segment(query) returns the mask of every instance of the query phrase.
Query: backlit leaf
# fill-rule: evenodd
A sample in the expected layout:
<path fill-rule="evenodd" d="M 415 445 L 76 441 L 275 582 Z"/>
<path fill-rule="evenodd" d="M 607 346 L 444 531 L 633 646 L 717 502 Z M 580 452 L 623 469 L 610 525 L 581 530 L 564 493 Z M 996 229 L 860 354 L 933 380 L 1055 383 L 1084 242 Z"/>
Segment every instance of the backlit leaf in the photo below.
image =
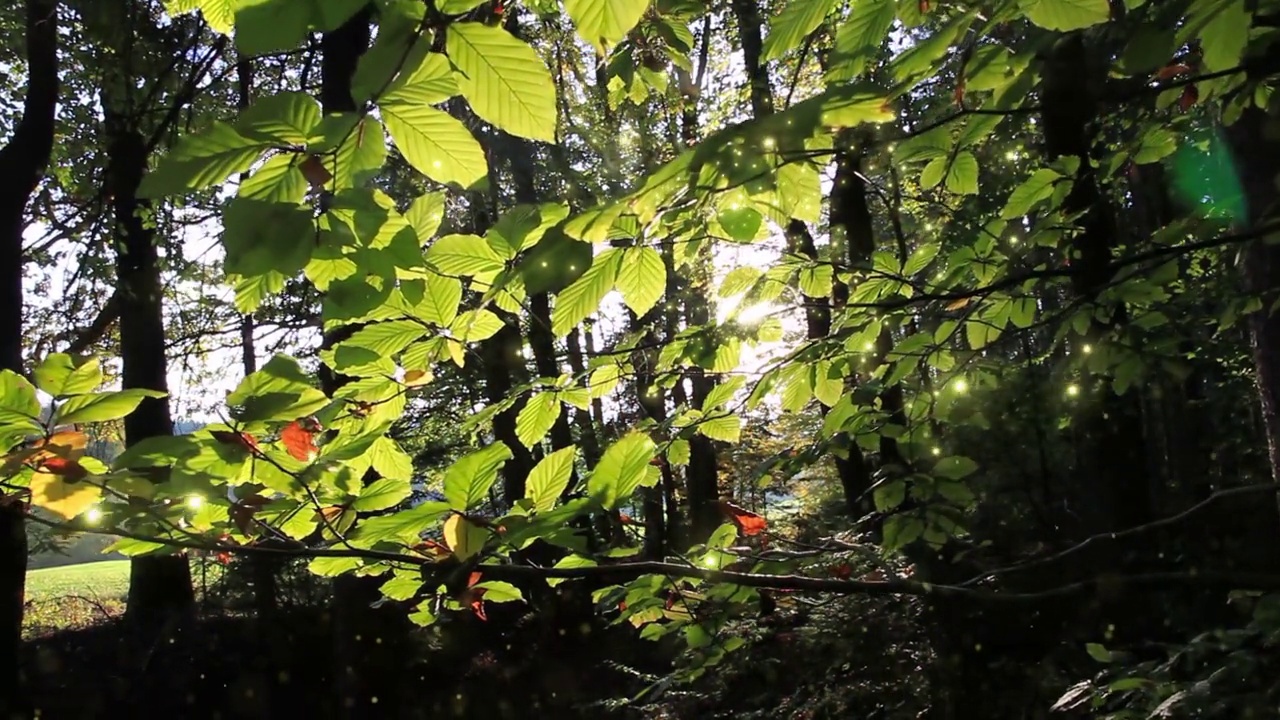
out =
<path fill-rule="evenodd" d="M 449 58 L 460 73 L 458 80 L 462 93 L 478 116 L 497 127 L 519 137 L 554 142 L 557 128 L 556 85 L 542 60 L 533 49 L 501 28 L 473 22 L 451 23 L 447 28 L 446 45 Z"/>

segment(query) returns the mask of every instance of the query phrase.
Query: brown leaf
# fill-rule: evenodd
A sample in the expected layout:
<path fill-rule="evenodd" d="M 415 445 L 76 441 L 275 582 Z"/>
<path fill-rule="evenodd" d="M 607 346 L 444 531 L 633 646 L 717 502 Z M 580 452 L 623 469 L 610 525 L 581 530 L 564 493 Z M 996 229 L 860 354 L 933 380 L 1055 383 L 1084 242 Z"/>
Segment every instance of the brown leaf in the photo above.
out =
<path fill-rule="evenodd" d="M 1157 72 L 1156 77 L 1160 80 L 1167 80 L 1191 72 L 1191 68 L 1187 65 L 1182 63 L 1173 63 L 1162 68 Z"/>
<path fill-rule="evenodd" d="M 300 164 L 299 168 L 310 185 L 313 190 L 318 191 L 324 190 L 333 177 L 332 173 L 326 168 L 322 159 L 316 155 L 310 155 Z"/>
<path fill-rule="evenodd" d="M 973 301 L 973 297 L 969 297 L 959 298 L 947 304 L 944 310 L 951 311 L 962 309 Z"/>
<path fill-rule="evenodd" d="M 210 433 L 216 440 L 222 443 L 230 445 L 234 445 L 255 454 L 260 454 L 260 449 L 256 439 L 246 433 L 221 430 L 215 430 Z"/>
<path fill-rule="evenodd" d="M 1195 105 L 1198 100 L 1199 95 L 1198 90 L 1195 84 L 1191 84 L 1186 86 L 1178 102 L 1179 107 L 1182 112 L 1186 112 Z"/>

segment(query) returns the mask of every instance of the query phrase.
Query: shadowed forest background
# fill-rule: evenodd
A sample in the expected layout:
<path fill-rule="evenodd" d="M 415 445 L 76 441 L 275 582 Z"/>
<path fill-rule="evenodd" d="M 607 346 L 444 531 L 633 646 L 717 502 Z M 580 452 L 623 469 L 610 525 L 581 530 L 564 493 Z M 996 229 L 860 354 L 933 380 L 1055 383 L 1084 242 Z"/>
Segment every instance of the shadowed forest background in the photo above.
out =
<path fill-rule="evenodd" d="M 1280 0 L 322 0 L 13 0 L 0 12 L 0 717 L 367 718 L 1280 718 L 1280 103 Z"/>

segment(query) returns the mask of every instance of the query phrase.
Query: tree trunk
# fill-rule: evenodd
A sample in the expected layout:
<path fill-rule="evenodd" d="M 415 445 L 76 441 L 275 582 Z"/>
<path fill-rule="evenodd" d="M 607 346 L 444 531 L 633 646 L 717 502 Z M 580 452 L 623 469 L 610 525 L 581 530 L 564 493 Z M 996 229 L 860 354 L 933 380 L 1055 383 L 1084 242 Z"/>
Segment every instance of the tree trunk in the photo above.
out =
<path fill-rule="evenodd" d="M 1097 112 L 1097 92 L 1100 84 L 1082 34 L 1078 33 L 1060 39 L 1045 63 L 1042 118 L 1046 155 L 1051 159 L 1076 156 L 1080 161 L 1074 185 L 1062 208 L 1068 214 L 1084 212 L 1079 221 L 1081 228 L 1072 241 L 1072 288 L 1085 302 L 1092 302 L 1111 280 L 1111 255 L 1117 239 L 1115 219 L 1090 161 L 1093 127 Z M 1142 524 L 1152 516 L 1152 487 L 1147 465 L 1140 396 L 1136 390 L 1122 395 L 1115 394 L 1106 378 L 1101 378 L 1098 404 L 1082 403 L 1076 419 L 1084 436 L 1093 440 L 1083 456 L 1086 467 L 1077 468 L 1077 474 L 1086 484 L 1079 504 L 1081 513 L 1096 509 L 1085 521 L 1084 534 L 1118 530 Z M 1096 346 L 1111 330 L 1123 328 L 1127 321 L 1124 305 L 1109 307 L 1110 322 L 1095 321 L 1086 341 Z"/>
<path fill-rule="evenodd" d="M 22 342 L 23 310 L 22 236 L 25 228 L 25 209 L 48 164 L 52 149 L 58 88 L 57 65 L 57 4 L 55 0 L 27 0 L 25 5 L 28 78 L 22 116 L 9 143 L 0 152 L 0 240 L 0 369 L 23 373 Z M 20 678 L 18 666 L 24 599 L 27 546 L 22 503 L 0 503 L 0 716 L 20 711 Z"/>
<path fill-rule="evenodd" d="M 1280 230 L 1275 230 L 1251 241 L 1247 248 L 1244 265 L 1244 285 L 1247 292 L 1261 297 L 1261 309 L 1250 316 L 1251 346 L 1260 406 L 1266 435 L 1269 461 L 1273 480 L 1280 483 L 1280 315 L 1271 311 L 1280 292 Z M 1280 121 L 1257 108 L 1249 108 L 1225 133 L 1233 153 L 1247 209 L 1247 216 L 1239 219 L 1237 224 L 1256 230 L 1266 227 L 1276 227 L 1278 218 L 1276 181 L 1280 174 Z"/>
<path fill-rule="evenodd" d="M 163 294 L 154 226 L 150 219 L 151 203 L 136 196 L 146 170 L 148 155 L 143 136 L 128 116 L 115 111 L 110 98 L 104 99 L 108 153 L 107 181 L 110 189 L 115 226 L 113 236 L 117 247 L 116 267 L 120 297 L 119 327 L 123 389 L 138 388 L 167 392 L 167 361 L 164 342 Z M 135 557 L 132 561 L 125 619 L 149 636 L 192 618 L 195 605 L 188 558 L 184 555 Z M 124 421 L 127 447 L 147 438 L 173 434 L 168 397 L 144 399 Z"/>

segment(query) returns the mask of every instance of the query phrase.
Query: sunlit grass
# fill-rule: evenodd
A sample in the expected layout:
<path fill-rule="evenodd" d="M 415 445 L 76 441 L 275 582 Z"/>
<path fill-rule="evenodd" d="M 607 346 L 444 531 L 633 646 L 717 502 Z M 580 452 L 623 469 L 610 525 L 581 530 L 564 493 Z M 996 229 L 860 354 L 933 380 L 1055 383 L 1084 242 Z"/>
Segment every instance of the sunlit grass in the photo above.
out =
<path fill-rule="evenodd" d="M 34 570 L 27 572 L 26 593 L 27 606 L 24 621 L 24 635 L 29 637 L 67 629 L 84 627 L 104 621 L 121 614 L 128 589 L 130 567 L 128 560 L 114 560 L 79 564 Z"/>

